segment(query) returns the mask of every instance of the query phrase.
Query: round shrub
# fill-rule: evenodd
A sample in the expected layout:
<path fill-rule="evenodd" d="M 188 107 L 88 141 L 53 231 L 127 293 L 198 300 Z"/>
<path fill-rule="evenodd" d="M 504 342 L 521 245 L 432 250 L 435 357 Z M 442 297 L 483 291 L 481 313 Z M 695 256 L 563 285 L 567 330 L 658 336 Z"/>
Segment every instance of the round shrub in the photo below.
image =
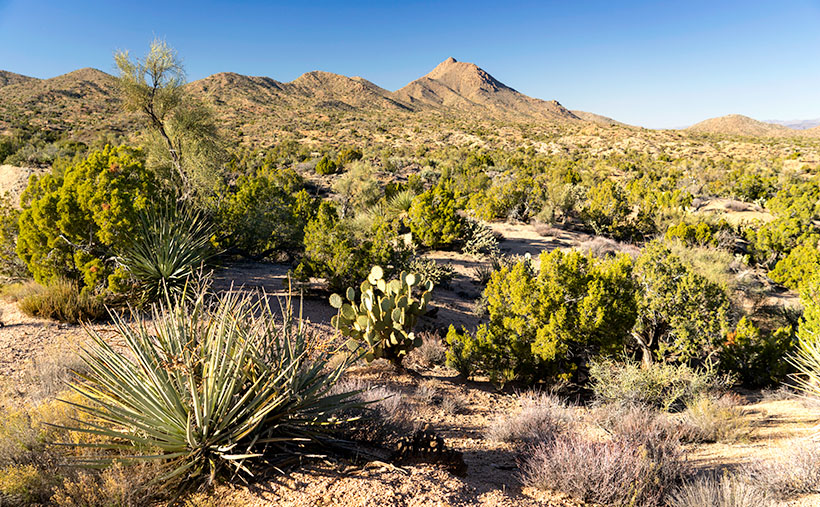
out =
<path fill-rule="evenodd" d="M 456 195 L 449 180 L 443 179 L 433 188 L 415 197 L 409 211 L 409 226 L 413 237 L 423 245 L 432 248 L 448 247 L 463 237 L 465 229 L 465 219 L 457 213 Z"/>
<path fill-rule="evenodd" d="M 132 148 L 107 146 L 103 149 L 93 152 L 84 160 L 67 168 L 63 174 L 53 172 L 39 178 L 33 176 L 21 200 L 23 208 L 19 221 L 18 254 L 38 282 L 45 283 L 61 278 L 77 281 L 88 287 L 106 284 L 107 278 L 116 271 L 111 258 L 134 237 L 138 220 L 138 212 L 159 199 L 158 186 L 152 174 L 145 168 L 142 152 Z"/>

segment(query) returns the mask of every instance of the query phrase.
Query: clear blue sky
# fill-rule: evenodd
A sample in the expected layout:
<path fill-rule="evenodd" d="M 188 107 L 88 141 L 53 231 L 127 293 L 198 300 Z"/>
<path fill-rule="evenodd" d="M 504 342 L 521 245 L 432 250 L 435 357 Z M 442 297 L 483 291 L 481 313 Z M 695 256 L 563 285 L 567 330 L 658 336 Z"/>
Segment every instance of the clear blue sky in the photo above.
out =
<path fill-rule="evenodd" d="M 739 112 L 761 120 L 820 118 L 820 0 L 736 1 L 598 1 L 524 2 L 508 1 L 432 2 L 404 1 L 331 2 L 307 0 L 296 2 L 250 1 L 218 2 L 128 1 L 0 0 L 0 69 L 43 78 L 90 66 L 113 73 L 113 52 L 120 48 L 141 55 L 155 36 L 165 38 L 182 56 L 191 81 L 223 70 L 289 81 L 312 69 L 364 77 L 391 91 L 422 75 L 449 56 L 476 63 L 505 84 L 534 97 L 557 100 L 569 108 L 595 112 L 634 124 L 650 127 L 680 127 L 710 117 Z"/>

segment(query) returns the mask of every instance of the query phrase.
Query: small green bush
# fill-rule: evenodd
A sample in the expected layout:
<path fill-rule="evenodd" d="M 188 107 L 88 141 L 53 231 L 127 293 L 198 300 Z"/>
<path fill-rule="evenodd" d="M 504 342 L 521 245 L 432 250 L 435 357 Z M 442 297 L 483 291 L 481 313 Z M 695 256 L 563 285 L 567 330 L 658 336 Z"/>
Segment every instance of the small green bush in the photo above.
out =
<path fill-rule="evenodd" d="M 720 351 L 720 370 L 737 375 L 743 385 L 749 387 L 764 387 L 777 385 L 784 380 L 786 376 L 792 372 L 793 368 L 785 358 L 794 352 L 796 345 L 796 336 L 791 326 L 781 327 L 773 331 L 760 331 L 747 317 L 743 317 L 737 324 L 734 331 L 728 333 L 726 341 Z"/>
<path fill-rule="evenodd" d="M 631 224 L 629 216 L 632 211 L 623 188 L 617 182 L 606 179 L 592 187 L 588 191 L 581 210 L 581 218 L 596 234 L 614 238 L 619 240 L 629 238 L 631 234 Z"/>
<path fill-rule="evenodd" d="M 784 257 L 777 262 L 774 267 L 768 272 L 768 276 L 774 281 L 794 290 L 800 290 L 803 283 L 820 273 L 820 251 L 819 247 L 820 235 L 812 234 L 807 236 Z"/>
<path fill-rule="evenodd" d="M 460 240 L 464 237 L 465 227 L 465 220 L 457 212 L 458 205 L 452 183 L 448 180 L 443 179 L 433 188 L 415 197 L 409 211 L 409 227 L 414 239 L 426 247 L 435 248 L 447 247 Z"/>
<path fill-rule="evenodd" d="M 21 311 L 27 315 L 74 324 L 89 321 L 99 320 L 107 316 L 107 312 L 104 302 L 104 297 L 89 291 L 81 291 L 75 282 L 57 279 L 45 286 L 38 286 L 18 301 L 18 305 Z"/>
<path fill-rule="evenodd" d="M 339 168 L 336 162 L 324 155 L 317 164 L 315 168 L 315 172 L 320 175 L 328 175 L 335 174 Z"/>
<path fill-rule="evenodd" d="M 349 163 L 357 161 L 362 159 L 363 155 L 362 151 L 358 149 L 354 148 L 347 148 L 340 151 L 337 157 L 336 162 L 339 167 L 343 167 Z"/>
<path fill-rule="evenodd" d="M 718 241 L 715 233 L 707 223 L 703 222 L 696 224 L 688 224 L 684 222 L 680 222 L 679 224 L 670 226 L 667 230 L 666 235 L 666 239 L 678 239 L 686 243 L 702 246 L 717 246 Z"/>

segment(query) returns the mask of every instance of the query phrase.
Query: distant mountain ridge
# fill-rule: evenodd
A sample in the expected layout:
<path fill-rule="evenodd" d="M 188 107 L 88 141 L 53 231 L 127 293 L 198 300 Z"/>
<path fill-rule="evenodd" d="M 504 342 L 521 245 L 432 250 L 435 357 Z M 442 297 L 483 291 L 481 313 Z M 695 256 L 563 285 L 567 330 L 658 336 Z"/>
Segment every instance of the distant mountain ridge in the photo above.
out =
<path fill-rule="evenodd" d="M 789 120 L 785 121 L 779 120 L 766 120 L 766 123 L 770 123 L 785 126 L 792 129 L 799 130 L 807 130 L 816 127 L 820 126 L 820 118 L 815 119 L 801 120 Z"/>
<path fill-rule="evenodd" d="M 344 111 L 377 114 L 388 112 L 399 114 L 431 113 L 466 116 L 471 119 L 499 119 L 523 122 L 611 127 L 629 126 L 610 118 L 589 112 L 567 109 L 556 100 L 543 100 L 527 96 L 506 85 L 476 65 L 447 58 L 425 75 L 392 92 L 360 77 L 350 77 L 322 71 L 307 72 L 290 82 L 281 82 L 268 77 L 247 76 L 229 72 L 218 73 L 185 85 L 191 94 L 210 104 L 224 125 L 242 131 L 247 125 L 257 139 L 269 138 L 276 129 L 293 128 L 293 118 L 307 114 L 326 118 L 329 113 Z M 0 70 L 0 133 L 21 122 L 49 130 L 83 132 L 82 138 L 90 139 L 102 133 L 124 134 L 138 129 L 138 116 L 121 111 L 115 77 L 94 68 L 86 68 L 48 79 L 39 79 Z M 764 137 L 820 137 L 820 125 L 799 130 L 775 123 L 761 122 L 742 115 L 730 115 L 703 121 L 685 129 L 691 132 Z"/>

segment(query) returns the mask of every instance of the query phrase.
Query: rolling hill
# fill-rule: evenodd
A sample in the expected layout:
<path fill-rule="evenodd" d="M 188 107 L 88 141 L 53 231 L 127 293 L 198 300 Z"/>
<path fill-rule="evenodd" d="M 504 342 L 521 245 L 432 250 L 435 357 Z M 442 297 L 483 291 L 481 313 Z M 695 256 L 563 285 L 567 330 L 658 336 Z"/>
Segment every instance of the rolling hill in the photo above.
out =
<path fill-rule="evenodd" d="M 797 136 L 812 137 L 820 136 L 820 129 L 796 130 L 783 125 L 763 122 L 749 117 L 737 114 L 733 114 L 705 120 L 689 127 L 685 130 L 692 132 L 743 136 L 758 137 L 793 137 Z"/>

